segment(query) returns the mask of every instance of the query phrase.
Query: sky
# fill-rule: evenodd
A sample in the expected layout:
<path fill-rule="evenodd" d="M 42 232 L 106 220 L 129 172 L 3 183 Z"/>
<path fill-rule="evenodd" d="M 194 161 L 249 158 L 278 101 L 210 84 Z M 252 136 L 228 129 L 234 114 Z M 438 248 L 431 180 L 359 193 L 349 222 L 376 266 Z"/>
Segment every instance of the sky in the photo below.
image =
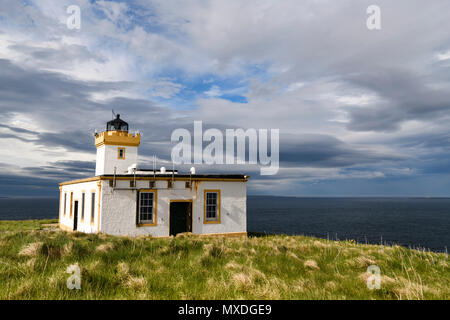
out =
<path fill-rule="evenodd" d="M 139 167 L 151 167 L 153 154 L 157 157 L 158 166 L 170 166 L 171 133 L 179 127 L 192 131 L 194 121 L 202 121 L 204 128 L 280 129 L 280 169 L 276 175 L 262 176 L 257 165 L 198 165 L 197 173 L 223 172 L 249 174 L 248 194 L 296 196 L 450 196 L 450 2 L 446 0 L 382 0 L 276 0 L 189 0 L 131 1 L 45 0 L 33 1 L 1 0 L 0 8 L 0 196 L 58 196 L 58 182 L 95 175 L 94 131 L 103 129 L 112 116 L 112 110 L 142 134 Z M 368 6 L 374 4 L 380 8 L 381 30 L 369 30 L 366 23 Z M 69 29 L 67 7 L 80 6 L 80 29 Z M 190 165 L 176 169 L 188 170 Z"/>

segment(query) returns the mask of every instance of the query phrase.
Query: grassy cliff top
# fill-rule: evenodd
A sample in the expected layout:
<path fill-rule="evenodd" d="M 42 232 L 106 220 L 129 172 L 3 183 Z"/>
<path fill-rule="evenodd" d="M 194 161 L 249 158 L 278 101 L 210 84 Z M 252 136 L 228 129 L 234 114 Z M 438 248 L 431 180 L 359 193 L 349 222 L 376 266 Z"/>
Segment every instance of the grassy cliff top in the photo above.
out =
<path fill-rule="evenodd" d="M 53 220 L 30 220 L 26 221 L 0 221 L 0 299 L 266 299 L 450 299 L 450 270 L 447 254 L 412 250 L 397 246 L 360 245 L 347 241 L 329 241 L 310 237 L 282 235 L 244 238 L 202 237 L 183 235 L 175 238 L 155 239 L 148 237 L 135 238 L 63 232 L 56 228 Z M 71 276 L 66 271 L 69 265 L 79 265 L 81 272 L 81 290 L 68 290 L 67 279 Z M 370 275 L 366 271 L 371 264 L 380 267 L 380 289 L 369 290 L 366 283 Z"/>

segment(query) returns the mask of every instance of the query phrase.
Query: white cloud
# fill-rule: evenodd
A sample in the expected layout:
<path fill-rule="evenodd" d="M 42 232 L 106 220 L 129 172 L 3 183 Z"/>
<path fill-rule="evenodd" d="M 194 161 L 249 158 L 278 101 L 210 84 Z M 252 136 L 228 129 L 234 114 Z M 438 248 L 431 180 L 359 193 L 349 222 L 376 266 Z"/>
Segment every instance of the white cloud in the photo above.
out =
<path fill-rule="evenodd" d="M 446 51 L 448 52 L 438 53 L 436 56 L 436 57 L 439 61 L 450 60 L 450 51 Z"/>
<path fill-rule="evenodd" d="M 286 91 L 294 91 L 304 86 L 305 84 L 302 82 L 295 82 L 291 84 L 287 87 Z"/>
<path fill-rule="evenodd" d="M 337 98 L 337 102 L 342 103 L 340 104 L 348 105 L 361 106 L 368 105 L 372 103 L 376 100 L 376 96 L 370 95 L 365 94 L 367 95 L 351 96 L 341 96 Z"/>
<path fill-rule="evenodd" d="M 204 92 L 205 95 L 209 97 L 219 97 L 223 94 L 222 93 L 220 89 L 217 85 L 212 85 L 209 90 Z"/>
<path fill-rule="evenodd" d="M 450 24 L 445 0 L 425 4 L 419 0 L 395 2 L 380 0 L 384 16 L 382 33 L 369 33 L 365 26 L 365 2 L 344 1 L 239 1 L 169 1 L 165 0 L 125 2 L 76 0 L 82 11 L 82 28 L 78 31 L 68 30 L 65 24 L 67 6 L 73 2 L 44 0 L 26 6 L 14 0 L 1 3 L 0 36 L 0 58 L 9 60 L 27 70 L 38 72 L 49 71 L 90 86 L 92 82 L 116 82 L 116 86 L 107 90 L 93 90 L 87 94 L 88 102 L 103 104 L 118 98 L 136 99 L 140 113 L 155 99 L 169 100 L 164 106 L 171 117 L 196 118 L 212 124 L 230 127 L 277 128 L 292 135 L 319 134 L 333 136 L 357 149 L 366 148 L 368 152 L 390 155 L 394 151 L 400 154 L 413 156 L 417 149 L 398 142 L 414 138 L 418 134 L 441 134 L 448 131 L 448 113 L 442 110 L 450 87 L 446 69 L 429 64 L 430 57 L 446 62 L 450 59 L 450 53 L 444 50 L 436 54 L 436 48 L 448 48 L 447 34 Z M 42 128 L 32 128 L 32 121 L 17 122 L 18 127 L 45 132 L 62 130 L 50 118 Z M 339 167 L 329 171 L 311 170 L 311 179 L 342 177 Z M 21 151 L 31 164 L 34 145 L 23 143 Z M 249 103 L 233 102 L 225 99 L 226 95 L 243 95 Z M 384 171 L 370 168 L 360 176 L 382 176 Z M 80 116 L 89 119 L 89 112 L 105 112 L 101 109 L 80 111 Z M 355 121 L 368 123 L 367 127 L 352 127 Z M 196 83 L 206 84 L 207 90 L 194 87 Z M 393 79 L 395 74 L 403 72 L 406 76 Z M 383 123 L 393 125 L 383 132 Z M 295 172 L 300 179 L 304 173 L 300 169 Z M 180 111 L 179 103 L 190 108 Z M 20 156 L 10 155 L 13 163 Z M 432 103 L 432 97 L 441 97 Z M 429 112 L 425 117 L 422 110 Z"/>
<path fill-rule="evenodd" d="M 98 1 L 95 3 L 102 11 L 112 22 L 117 23 L 119 19 L 124 20 L 129 23 L 129 20 L 125 14 L 128 9 L 128 6 L 123 2 L 117 3 L 119 2 L 109 1 Z"/>

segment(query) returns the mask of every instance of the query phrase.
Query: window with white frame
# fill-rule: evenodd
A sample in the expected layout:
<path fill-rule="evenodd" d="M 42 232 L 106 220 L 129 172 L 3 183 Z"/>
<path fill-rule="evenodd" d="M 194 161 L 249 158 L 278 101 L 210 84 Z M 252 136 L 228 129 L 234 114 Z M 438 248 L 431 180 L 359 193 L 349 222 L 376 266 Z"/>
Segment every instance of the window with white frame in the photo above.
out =
<path fill-rule="evenodd" d="M 141 224 L 154 224 L 156 223 L 155 214 L 155 193 L 153 192 L 140 192 L 139 195 L 139 219 L 138 223 Z"/>
<path fill-rule="evenodd" d="M 219 213 L 220 193 L 217 191 L 208 191 L 206 192 L 205 193 L 205 218 L 206 222 L 215 222 L 219 221 Z"/>

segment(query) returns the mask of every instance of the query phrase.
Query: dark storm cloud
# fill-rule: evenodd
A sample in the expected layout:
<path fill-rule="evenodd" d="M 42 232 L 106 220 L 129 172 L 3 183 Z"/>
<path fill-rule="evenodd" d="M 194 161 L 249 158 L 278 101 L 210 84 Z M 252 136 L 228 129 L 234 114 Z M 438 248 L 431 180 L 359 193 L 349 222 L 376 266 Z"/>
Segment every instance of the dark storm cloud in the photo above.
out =
<path fill-rule="evenodd" d="M 92 176 L 94 175 L 95 169 L 95 162 L 91 161 L 58 161 L 51 162 L 47 165 L 38 167 L 29 167 L 21 168 L 21 173 L 17 174 L 4 172 L 0 175 L 0 196 L 10 195 L 11 196 L 22 196 L 26 195 L 41 196 L 52 196 L 57 197 L 58 193 L 58 187 L 60 182 Z M 9 170 L 18 169 L 4 164 L 0 164 L 3 169 L 8 168 Z"/>
<path fill-rule="evenodd" d="M 74 80 L 53 72 L 25 70 L 4 59 L 0 59 L 0 111 L 0 126 L 13 132 L 31 135 L 32 138 L 6 133 L 1 134 L 2 138 L 18 139 L 25 142 L 31 142 L 37 145 L 51 147 L 62 147 L 69 150 L 92 151 L 94 129 L 103 130 L 113 108 L 118 113 L 123 112 L 126 120 L 130 122 L 131 128 L 140 128 L 153 141 L 161 140 L 170 141 L 170 131 L 179 126 L 171 120 L 173 114 L 169 111 L 154 105 L 154 103 L 148 100 L 124 98 L 114 98 L 102 103 L 92 101 L 90 94 L 120 89 L 130 84 L 123 82 L 91 82 Z M 33 117 L 37 125 L 41 124 L 43 129 L 50 128 L 52 132 L 36 132 L 8 124 L 9 119 L 16 113 L 27 114 Z"/>
<path fill-rule="evenodd" d="M 385 160 L 399 160 L 404 159 L 404 156 L 393 154 L 388 154 L 367 149 L 357 148 L 332 136 L 326 135 L 303 135 L 299 136 L 280 136 L 280 162 L 282 166 L 317 167 L 329 168 L 338 167 L 344 167 L 358 165 L 364 165 L 372 163 L 378 163 Z"/>
<path fill-rule="evenodd" d="M 51 179 L 58 179 L 60 182 L 62 178 L 68 180 L 78 177 L 82 177 L 93 176 L 95 171 L 95 162 L 91 161 L 58 161 L 54 162 L 51 162 L 47 165 L 42 166 L 38 167 L 26 167 L 22 169 L 29 174 L 36 177 L 36 176 L 45 177 Z"/>
<path fill-rule="evenodd" d="M 358 131 L 393 131 L 398 130 L 403 122 L 410 120 L 431 120 L 446 117 L 450 117 L 450 83 L 440 83 L 438 89 L 435 84 L 428 75 L 417 74 L 409 71 L 396 69 L 386 69 L 382 70 L 374 70 L 369 73 L 364 73 L 348 77 L 347 82 L 376 94 L 379 98 L 376 102 L 363 107 L 357 106 L 348 109 L 350 114 L 351 122 L 347 125 L 348 129 Z"/>
<path fill-rule="evenodd" d="M 59 192 L 58 187 L 58 182 L 52 179 L 48 179 L 45 177 L 39 177 L 19 175 L 9 174 L 0 174 L 0 196 L 50 196 L 57 197 Z"/>
<path fill-rule="evenodd" d="M 84 62 L 92 60 L 100 63 L 105 62 L 105 59 L 99 56 L 94 54 L 85 46 L 73 44 L 69 45 L 61 44 L 59 48 L 49 48 L 32 46 L 24 44 L 17 44 L 9 46 L 9 48 L 19 53 L 27 54 L 33 58 L 35 63 L 38 63 L 44 66 L 52 67 L 57 66 L 62 66 L 76 62 Z"/>
<path fill-rule="evenodd" d="M 47 116 L 51 116 L 51 112 L 59 113 L 62 108 L 63 112 L 70 113 L 71 111 L 90 110 L 94 108 L 103 108 L 107 106 L 94 102 L 90 98 L 91 94 L 98 92 L 106 92 L 110 90 L 119 90 L 128 84 L 124 82 L 92 82 L 74 80 L 60 74 L 51 72 L 26 70 L 14 64 L 8 60 L 0 59 L 0 93 L 1 97 L 0 101 L 1 113 L 3 114 L 11 112 L 34 112 L 38 111 L 44 113 L 48 112 Z"/>
<path fill-rule="evenodd" d="M 73 172 L 73 170 L 80 171 L 88 171 L 93 172 L 94 169 L 95 171 L 95 162 L 93 161 L 69 161 L 65 160 L 67 161 L 61 161 L 51 162 L 50 165 L 54 165 L 57 166 L 62 169 L 66 170 L 70 172 Z"/>
<path fill-rule="evenodd" d="M 47 179 L 44 177 L 27 176 L 23 175 L 5 174 L 1 174 L 0 177 L 1 185 L 6 188 L 8 186 L 14 187 L 15 186 L 38 186 L 40 182 L 43 182 L 48 184 L 49 185 L 53 185 L 57 184 L 56 181 L 52 181 L 52 179 Z"/>
<path fill-rule="evenodd" d="M 16 139 L 50 151 L 59 148 L 66 150 L 95 154 L 94 138 L 92 134 L 95 128 L 103 130 L 106 122 L 111 115 L 111 108 L 133 127 L 142 131 L 142 141 L 139 152 L 142 157 L 156 156 L 170 163 L 170 154 L 172 145 L 170 141 L 172 131 L 178 128 L 186 128 L 193 133 L 193 121 L 198 120 L 192 112 L 160 107 L 150 100 L 123 98 L 115 98 L 100 102 L 96 102 L 91 99 L 91 93 L 106 92 L 130 85 L 129 83 L 103 83 L 74 80 L 53 72 L 25 70 L 6 60 L 0 60 L 0 66 L 6 71 L 0 74 L 0 114 L 1 128 L 10 132 L 2 132 L 0 138 Z M 349 144 L 329 135 L 282 135 L 280 139 L 280 168 L 344 168 L 379 163 L 385 160 L 389 161 L 402 160 L 399 156 L 366 150 Z M 25 190 L 53 195 L 59 182 L 95 175 L 95 162 L 72 161 L 54 162 L 49 161 L 46 165 L 38 167 L 26 167 L 21 169 L 22 174 L 5 176 L 0 186 L 0 190 L 8 190 L 6 185 L 12 181 L 14 186 L 23 183 Z M 239 167 L 233 166 L 221 168 L 208 166 L 198 166 L 199 172 L 238 172 L 253 175 L 253 181 L 269 180 L 278 181 L 293 179 L 293 174 L 280 172 L 277 176 L 261 178 L 259 174 L 259 167 Z M 8 119 L 13 113 L 28 114 L 46 129 L 41 132 L 10 125 Z M 224 125 L 218 114 L 218 121 L 205 123 L 203 129 L 216 128 L 224 133 L 230 126 Z M 141 167 L 152 168 L 152 163 L 141 160 Z M 183 170 L 188 170 L 190 165 L 178 167 Z"/>
<path fill-rule="evenodd" d="M 95 169 L 95 161 L 87 161 L 62 160 L 58 161 L 50 162 L 47 165 L 39 167 L 28 167 L 22 168 L 30 173 L 32 172 L 36 173 L 41 171 L 38 170 L 43 170 L 50 173 L 54 175 L 60 174 L 69 175 L 79 175 L 92 174 Z"/>
<path fill-rule="evenodd" d="M 0 139 L 16 139 L 25 142 L 33 142 L 33 140 L 24 138 L 10 133 L 0 133 Z"/>
<path fill-rule="evenodd" d="M 84 131 L 73 131 L 75 132 L 51 133 L 43 133 L 38 135 L 37 140 L 33 142 L 37 145 L 47 147 L 61 147 L 67 150 L 76 151 L 81 151 L 88 152 L 93 150 L 93 146 L 94 136 Z"/>
<path fill-rule="evenodd" d="M 392 142 L 399 146 L 406 148 L 412 148 L 426 150 L 434 149 L 439 152 L 448 151 L 450 150 L 450 132 L 439 132 L 435 133 L 417 133 L 413 135 L 394 139 Z"/>
<path fill-rule="evenodd" d="M 418 169 L 421 174 L 430 174 L 439 175 L 450 174 L 450 153 L 439 156 L 434 156 L 427 159 L 421 159 L 415 163 Z"/>
<path fill-rule="evenodd" d="M 19 128 L 3 124 L 0 123 L 0 127 L 2 128 L 6 128 L 14 132 L 21 133 L 29 134 L 33 135 L 37 135 L 38 133 L 38 132 L 25 129 L 21 128 Z"/>

